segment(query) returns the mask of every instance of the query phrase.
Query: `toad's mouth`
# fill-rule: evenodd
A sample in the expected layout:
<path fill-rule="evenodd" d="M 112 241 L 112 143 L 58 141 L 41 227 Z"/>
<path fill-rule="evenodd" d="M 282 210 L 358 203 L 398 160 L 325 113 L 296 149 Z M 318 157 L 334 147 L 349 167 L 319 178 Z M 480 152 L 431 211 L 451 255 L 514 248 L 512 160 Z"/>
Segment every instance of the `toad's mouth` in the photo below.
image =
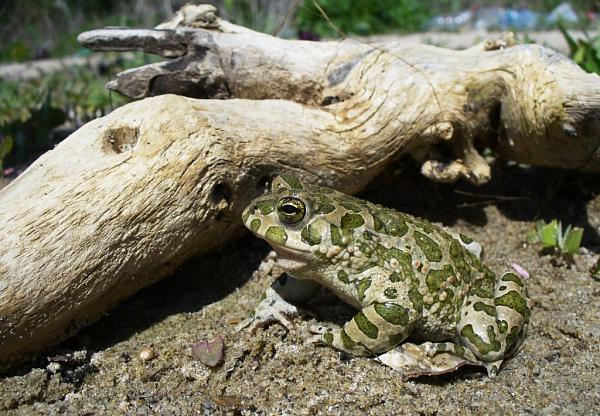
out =
<path fill-rule="evenodd" d="M 273 244 L 271 245 L 277 255 L 277 262 L 286 272 L 300 272 L 310 268 L 310 263 L 306 251 L 293 248 L 286 246 L 281 246 Z"/>
<path fill-rule="evenodd" d="M 301 243 L 297 242 L 292 239 L 288 239 L 284 245 L 279 241 L 274 241 L 270 239 L 265 235 L 259 236 L 259 237 L 263 238 L 279 255 L 289 257 L 306 256 L 310 251 L 305 247 L 303 247 Z"/>
<path fill-rule="evenodd" d="M 305 257 L 307 253 L 305 250 L 298 248 L 287 246 L 282 246 L 267 240 L 270 244 L 273 249 L 277 254 L 279 258 L 299 259 Z"/>

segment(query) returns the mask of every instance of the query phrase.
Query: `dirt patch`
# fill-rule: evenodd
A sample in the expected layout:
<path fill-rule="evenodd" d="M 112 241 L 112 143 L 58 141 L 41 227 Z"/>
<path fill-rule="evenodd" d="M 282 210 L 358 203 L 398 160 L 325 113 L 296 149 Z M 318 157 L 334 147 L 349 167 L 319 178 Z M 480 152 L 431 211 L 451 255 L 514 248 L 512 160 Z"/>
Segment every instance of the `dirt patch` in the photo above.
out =
<path fill-rule="evenodd" d="M 416 169 L 399 164 L 395 173 L 381 178 L 363 196 L 367 199 L 444 224 L 474 237 L 486 247 L 486 263 L 499 272 L 515 261 L 531 273 L 528 284 L 534 307 L 529 333 L 522 350 L 504 366 L 497 378 L 491 380 L 477 368 L 465 368 L 451 375 L 405 381 L 394 371 L 367 359 L 349 359 L 328 348 L 305 345 L 309 326 L 316 323 L 312 317 L 295 320 L 296 328 L 290 332 L 275 324 L 253 335 L 233 332 L 234 323 L 248 315 L 271 279 L 266 269 L 253 273 L 270 250 L 264 242 L 248 236 L 208 256 L 189 261 L 174 276 L 144 290 L 114 309 L 106 316 L 34 363 L 0 379 L 0 410 L 10 414 L 114 414 L 119 412 L 138 414 L 400 414 L 524 414 L 600 414 L 600 284 L 587 273 L 600 251 L 598 199 L 593 197 L 600 192 L 599 176 L 506 165 L 495 169 L 492 183 L 478 189 L 464 184 L 452 186 L 432 184 L 414 173 Z M 538 248 L 525 244 L 527 235 L 537 218 L 558 218 L 564 223 L 584 227 L 584 248 L 571 265 L 539 253 Z M 190 345 L 218 334 L 225 336 L 225 355 L 223 364 L 212 370 L 192 358 Z M 351 309 L 325 293 L 311 307 L 320 320 L 351 313 Z"/>

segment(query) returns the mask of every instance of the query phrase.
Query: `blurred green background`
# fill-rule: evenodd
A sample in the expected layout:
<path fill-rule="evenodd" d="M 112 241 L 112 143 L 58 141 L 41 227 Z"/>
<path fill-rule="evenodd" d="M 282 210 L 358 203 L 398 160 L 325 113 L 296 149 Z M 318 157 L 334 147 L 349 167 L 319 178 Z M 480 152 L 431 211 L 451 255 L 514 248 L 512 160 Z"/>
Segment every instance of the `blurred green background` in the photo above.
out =
<path fill-rule="evenodd" d="M 164 20 L 188 1 L 168 0 L 3 0 L 0 4 L 0 36 L 3 45 L 0 51 L 0 61 L 19 61 L 32 59 L 36 57 L 58 57 L 76 53 L 84 53 L 75 42 L 76 35 L 83 31 L 106 26 L 152 27 Z M 429 19 L 435 16 L 456 13 L 476 7 L 500 7 L 545 12 L 549 12 L 565 1 L 559 0 L 506 1 L 490 0 L 469 1 L 465 0 L 439 0 L 431 1 L 409 0 L 318 0 L 319 4 L 338 28 L 346 33 L 364 35 L 393 31 L 402 33 L 424 30 Z M 289 24 L 297 30 L 313 32 L 320 36 L 335 36 L 335 31 L 315 7 L 312 0 L 220 0 L 204 2 L 213 4 L 219 8 L 220 15 L 236 23 L 264 32 L 272 32 L 291 8 L 295 9 Z M 597 2 L 586 0 L 573 0 L 568 2 L 577 13 L 583 18 L 587 12 L 598 8 Z"/>
<path fill-rule="evenodd" d="M 116 73 L 125 69 L 156 61 L 156 58 L 137 53 L 119 54 L 94 54 L 95 61 L 85 59 L 93 54 L 76 43 L 76 36 L 83 31 L 108 26 L 152 27 L 168 18 L 188 0 L 0 0 L 0 143 L 0 176 L 18 174 L 19 164 L 25 164 L 44 151 L 48 150 L 74 129 L 94 118 L 103 115 L 128 101 L 116 93 L 110 94 L 104 86 Z M 325 19 L 312 0 L 219 0 L 202 2 L 215 4 L 220 16 L 235 23 L 260 31 L 288 38 L 317 39 L 339 37 L 343 34 L 362 36 L 384 33 L 403 33 L 432 30 L 466 31 L 476 29 L 498 30 L 511 29 L 519 31 L 553 29 L 561 22 L 564 28 L 596 29 L 600 2 L 577 0 L 566 2 L 559 0 L 508 1 L 481 0 L 477 1 L 455 0 L 420 1 L 416 0 L 318 0 L 319 4 L 330 20 Z M 86 64 L 64 64 L 61 70 L 33 76 L 6 76 L 3 70 L 11 63 L 37 61 L 74 56 Z M 571 51 L 571 56 L 588 71 L 600 73 L 600 41 L 593 37 L 572 40 L 564 29 Z M 555 15 L 559 9 L 568 14 Z"/>

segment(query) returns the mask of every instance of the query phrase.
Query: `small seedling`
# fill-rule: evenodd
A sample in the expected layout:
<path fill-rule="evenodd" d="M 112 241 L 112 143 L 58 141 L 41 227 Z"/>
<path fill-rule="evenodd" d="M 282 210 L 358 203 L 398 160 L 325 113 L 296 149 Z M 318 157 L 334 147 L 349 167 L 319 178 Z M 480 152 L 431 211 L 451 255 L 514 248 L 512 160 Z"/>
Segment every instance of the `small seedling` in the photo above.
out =
<path fill-rule="evenodd" d="M 544 248 L 557 251 L 564 255 L 572 255 L 578 252 L 581 242 L 583 233 L 583 229 L 579 227 L 573 227 L 569 224 L 563 233 L 562 223 L 555 219 L 548 223 L 542 220 L 541 220 L 536 223 L 536 228 L 530 239 L 531 242 L 538 242 L 543 244 Z"/>

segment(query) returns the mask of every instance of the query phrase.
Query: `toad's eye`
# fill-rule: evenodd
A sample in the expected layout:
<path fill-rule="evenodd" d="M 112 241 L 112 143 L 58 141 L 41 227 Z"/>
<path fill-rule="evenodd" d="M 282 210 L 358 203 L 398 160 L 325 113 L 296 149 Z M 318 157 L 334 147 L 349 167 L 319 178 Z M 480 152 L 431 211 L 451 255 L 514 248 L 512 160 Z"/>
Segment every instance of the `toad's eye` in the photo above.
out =
<path fill-rule="evenodd" d="M 293 197 L 284 197 L 279 200 L 277 207 L 277 211 L 279 219 L 283 222 L 287 224 L 295 224 L 300 222 L 304 218 L 306 213 L 306 209 L 305 205 L 303 201 L 297 198 Z"/>

